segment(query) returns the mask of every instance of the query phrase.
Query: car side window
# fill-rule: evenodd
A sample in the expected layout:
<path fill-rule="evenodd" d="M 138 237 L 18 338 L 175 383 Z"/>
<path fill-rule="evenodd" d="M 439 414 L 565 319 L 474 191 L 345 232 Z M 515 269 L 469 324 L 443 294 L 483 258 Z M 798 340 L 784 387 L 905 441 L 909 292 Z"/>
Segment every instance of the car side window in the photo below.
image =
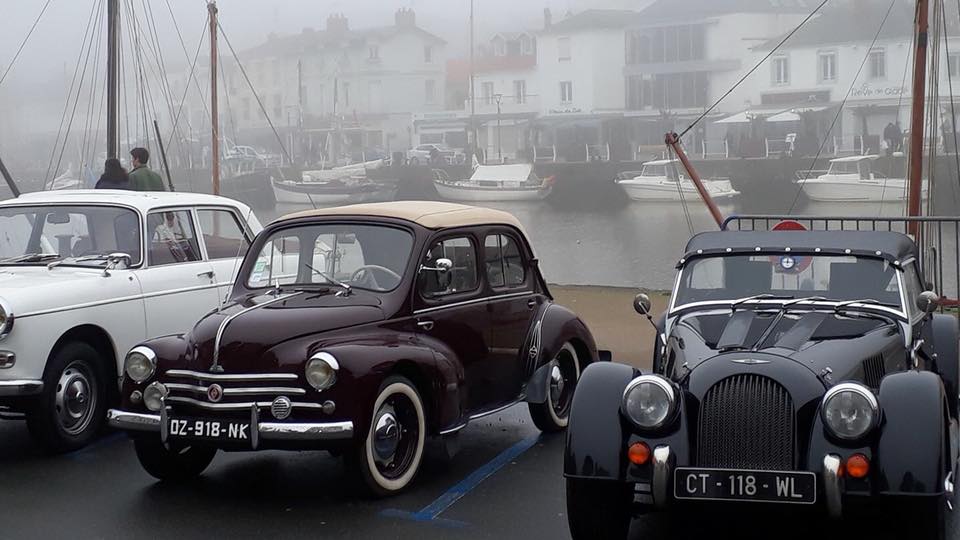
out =
<path fill-rule="evenodd" d="M 526 273 L 519 245 L 513 237 L 506 235 L 488 235 L 485 240 L 486 270 L 488 280 L 492 288 L 509 287 L 518 287 L 524 285 L 526 281 Z"/>
<path fill-rule="evenodd" d="M 200 229 L 203 236 L 209 259 L 213 260 L 224 259 L 232 259 L 243 255 L 250 245 L 249 240 L 235 214 L 227 210 L 198 210 L 198 216 Z"/>
<path fill-rule="evenodd" d="M 151 266 L 160 266 L 180 263 L 201 261 L 199 246 L 190 212 L 186 210 L 172 210 L 150 213 L 147 218 L 147 233 L 150 240 L 148 254 L 148 261 Z"/>
<path fill-rule="evenodd" d="M 447 272 L 441 272 L 429 270 L 422 270 L 419 275 L 419 289 L 422 296 L 427 299 L 436 299 L 451 295 L 473 291 L 477 289 L 479 284 L 476 251 L 473 241 L 467 237 L 456 237 L 444 239 L 436 243 L 429 249 L 421 263 L 423 267 L 429 269 L 436 268 L 438 259 L 449 259 L 452 263 L 452 269 Z"/>
<path fill-rule="evenodd" d="M 906 311 L 917 314 L 918 310 L 917 305 L 917 299 L 921 293 L 925 291 L 926 286 L 922 283 L 916 264 L 918 263 L 914 262 L 905 266 L 902 278 L 903 278 L 906 306 L 904 306 Z"/>

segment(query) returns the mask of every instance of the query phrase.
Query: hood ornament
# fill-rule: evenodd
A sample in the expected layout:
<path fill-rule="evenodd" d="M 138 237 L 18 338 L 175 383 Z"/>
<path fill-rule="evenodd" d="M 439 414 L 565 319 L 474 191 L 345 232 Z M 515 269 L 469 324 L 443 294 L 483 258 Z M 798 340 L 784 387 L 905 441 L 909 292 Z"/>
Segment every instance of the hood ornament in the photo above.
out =
<path fill-rule="evenodd" d="M 768 360 L 765 360 L 753 358 L 745 358 L 741 359 L 734 359 L 730 361 L 740 364 L 749 365 L 759 365 L 772 363 Z"/>

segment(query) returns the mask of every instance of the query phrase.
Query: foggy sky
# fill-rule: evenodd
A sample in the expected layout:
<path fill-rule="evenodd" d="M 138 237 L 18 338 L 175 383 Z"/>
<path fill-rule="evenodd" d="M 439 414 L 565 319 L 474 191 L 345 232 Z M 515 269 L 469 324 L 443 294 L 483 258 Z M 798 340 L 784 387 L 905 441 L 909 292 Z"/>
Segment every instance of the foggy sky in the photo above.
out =
<path fill-rule="evenodd" d="M 424 28 L 441 36 L 449 42 L 451 52 L 462 54 L 468 49 L 468 26 L 469 0 L 219 0 L 221 23 L 234 45 L 241 49 L 263 42 L 269 33 L 296 33 L 307 27 L 322 29 L 329 14 L 341 12 L 348 16 L 353 28 L 391 24 L 395 10 L 400 7 L 412 7 L 417 11 L 418 23 Z M 74 67 L 89 15 L 97 0 L 53 0 L 5 84 L 21 87 L 63 78 L 64 69 Z M 485 33 L 541 27 L 543 8 L 550 6 L 557 17 L 569 10 L 630 4 L 621 0 L 476 0 L 479 41 Z M 146 1 L 152 10 L 165 48 L 184 57 L 167 6 L 168 1 L 190 49 L 194 49 L 202 32 L 206 15 L 205 0 L 122 0 L 122 6 L 132 5 L 140 11 Z M 43 6 L 45 0 L 2 0 L 3 29 L 0 33 L 0 71 L 6 68 L 20 43 Z"/>

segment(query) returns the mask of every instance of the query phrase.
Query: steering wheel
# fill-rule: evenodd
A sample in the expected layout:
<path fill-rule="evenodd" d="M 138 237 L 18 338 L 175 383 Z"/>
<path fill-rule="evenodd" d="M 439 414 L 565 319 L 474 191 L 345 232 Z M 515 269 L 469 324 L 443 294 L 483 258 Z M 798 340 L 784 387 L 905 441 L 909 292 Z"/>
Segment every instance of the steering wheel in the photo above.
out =
<path fill-rule="evenodd" d="M 378 265 L 365 265 L 360 267 L 351 275 L 350 282 L 355 283 L 361 282 L 361 280 L 372 280 L 374 287 L 371 288 L 381 288 L 370 271 L 376 271 L 384 273 L 398 283 L 402 280 L 402 277 L 391 269 Z"/>

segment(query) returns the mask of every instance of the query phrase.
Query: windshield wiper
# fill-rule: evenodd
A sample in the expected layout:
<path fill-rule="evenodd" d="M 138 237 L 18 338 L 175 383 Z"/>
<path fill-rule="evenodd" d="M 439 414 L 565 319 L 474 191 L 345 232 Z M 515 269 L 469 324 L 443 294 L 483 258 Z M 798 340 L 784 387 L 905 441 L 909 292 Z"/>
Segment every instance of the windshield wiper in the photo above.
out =
<path fill-rule="evenodd" d="M 111 256 L 106 254 L 94 254 L 96 255 L 91 255 L 79 257 L 68 257 L 52 262 L 47 265 L 48 270 L 64 264 L 73 263 L 79 263 L 97 261 L 109 261 Z"/>
<path fill-rule="evenodd" d="M 844 301 L 837 304 L 834 308 L 835 313 L 851 307 L 856 304 L 860 304 L 873 305 L 887 307 L 895 307 L 897 305 L 886 302 L 881 302 L 874 299 L 859 299 L 855 300 Z"/>
<path fill-rule="evenodd" d="M 352 286 L 346 283 L 340 281 L 318 270 L 308 263 L 304 263 L 305 266 L 311 270 L 316 274 L 324 278 L 330 283 L 340 287 L 344 289 L 344 295 L 349 296 L 352 292 Z"/>
<path fill-rule="evenodd" d="M 60 254 L 47 254 L 33 253 L 31 254 L 27 254 L 20 256 L 7 258 L 0 260 L 0 264 L 7 263 L 35 263 L 50 259 L 56 259 L 60 258 Z"/>
<path fill-rule="evenodd" d="M 764 293 L 736 300 L 730 303 L 731 309 L 736 310 L 741 305 L 745 303 L 757 300 L 793 300 L 795 296 L 776 295 L 768 293 Z"/>

